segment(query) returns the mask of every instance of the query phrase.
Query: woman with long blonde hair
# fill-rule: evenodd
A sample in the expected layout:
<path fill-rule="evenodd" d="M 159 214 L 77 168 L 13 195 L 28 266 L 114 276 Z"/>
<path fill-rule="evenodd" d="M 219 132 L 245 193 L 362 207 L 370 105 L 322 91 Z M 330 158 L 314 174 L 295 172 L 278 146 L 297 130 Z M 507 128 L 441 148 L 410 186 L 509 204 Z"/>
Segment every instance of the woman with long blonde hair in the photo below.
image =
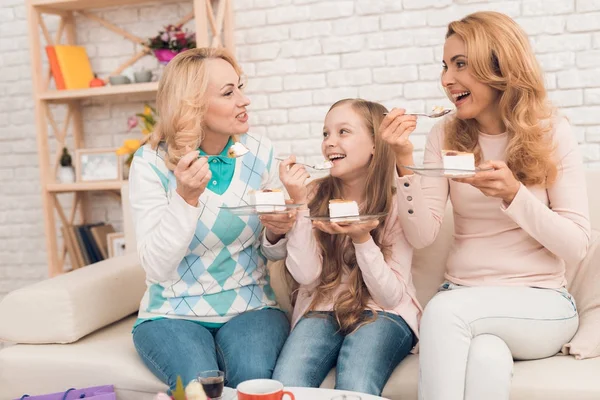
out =
<path fill-rule="evenodd" d="M 446 265 L 446 281 L 426 307 L 421 323 L 419 398 L 429 400 L 509 399 L 513 359 L 530 360 L 555 355 L 574 335 L 578 327 L 576 303 L 566 289 L 565 267 L 577 265 L 585 256 L 590 238 L 590 226 L 584 169 L 577 142 L 567 120 L 548 104 L 542 73 L 525 33 L 511 18 L 497 12 L 478 12 L 449 24 L 444 47 L 442 83 L 456 110 L 433 128 L 426 145 L 425 166 L 440 167 L 443 149 L 474 153 L 479 170 L 472 177 L 456 178 L 415 176 L 405 167 L 413 164 L 413 149 L 408 135 L 416 128 L 416 119 L 400 109 L 393 110 L 382 122 L 383 136 L 394 150 L 400 179 L 398 208 L 407 240 L 415 247 L 422 248 L 433 242 L 439 232 L 448 197 L 454 210 L 454 241 Z"/>
<path fill-rule="evenodd" d="M 157 96 L 158 125 L 149 141 L 135 153 L 129 178 L 130 194 L 139 257 L 146 274 L 147 290 L 141 302 L 138 319 L 132 332 L 135 347 L 146 366 L 173 390 L 180 376 L 185 386 L 203 371 L 223 370 L 225 385 L 233 387 L 245 380 L 256 378 L 270 378 L 278 355 L 289 332 L 289 321 L 278 307 L 270 284 L 265 260 L 285 258 L 285 234 L 293 225 L 295 214 L 255 216 L 237 216 L 222 208 L 249 204 L 252 190 L 280 187 L 271 141 L 266 138 L 249 133 L 247 108 L 250 102 L 243 92 L 244 81 L 241 68 L 225 49 L 199 48 L 185 51 L 169 62 L 160 81 Z M 247 151 L 242 157 L 232 158 L 228 152 L 234 142 L 242 143 Z"/>
<path fill-rule="evenodd" d="M 298 213 L 298 219 L 289 234 L 286 267 L 299 285 L 292 320 L 293 329 L 278 361 L 273 377 L 288 386 L 318 387 L 331 369 L 336 366 L 336 388 L 380 395 L 393 370 L 411 350 L 417 341 L 418 320 L 421 312 L 411 277 L 412 248 L 405 240 L 397 213 L 393 152 L 382 139 L 378 129 L 386 109 L 382 105 L 360 99 L 346 99 L 335 103 L 326 115 L 323 131 L 322 154 L 333 163 L 330 175 L 305 185 L 309 175 L 293 156 L 280 164 L 280 178 L 294 201 L 308 205 Z M 357 202 L 361 215 L 387 214 L 382 219 L 355 224 L 344 225 L 333 222 L 311 222 L 306 216 L 328 216 L 329 201 L 343 199 Z"/>

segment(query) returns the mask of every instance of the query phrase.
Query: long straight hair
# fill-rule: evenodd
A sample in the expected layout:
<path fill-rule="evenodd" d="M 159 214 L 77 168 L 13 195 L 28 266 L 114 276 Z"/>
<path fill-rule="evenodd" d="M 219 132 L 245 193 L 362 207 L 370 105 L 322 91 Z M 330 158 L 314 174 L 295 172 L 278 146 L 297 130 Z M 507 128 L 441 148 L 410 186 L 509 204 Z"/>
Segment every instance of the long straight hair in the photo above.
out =
<path fill-rule="evenodd" d="M 314 292 L 315 296 L 308 310 L 314 309 L 321 302 L 334 300 L 333 295 L 338 286 L 342 283 L 342 275 L 348 274 L 347 284 L 349 288 L 335 299 L 333 310 L 341 332 L 350 333 L 369 320 L 363 318 L 363 311 L 368 308 L 368 303 L 371 298 L 357 263 L 354 247 L 346 235 L 330 235 L 315 229 L 316 239 L 318 243 L 323 262 L 322 272 Z M 360 214 L 374 214 L 391 211 L 395 190 L 394 182 L 395 174 L 395 159 L 391 149 L 381 138 L 379 130 L 386 108 L 380 104 L 360 99 L 344 99 L 333 104 L 329 111 L 342 105 L 349 104 L 362 118 L 367 129 L 371 133 L 374 143 L 374 153 L 368 166 L 365 189 L 365 201 Z M 310 214 L 316 216 L 327 216 L 329 200 L 344 198 L 341 179 L 332 176 L 328 176 L 315 181 L 314 195 L 309 203 Z M 375 242 L 383 250 L 384 254 L 389 254 L 390 243 L 382 243 L 382 234 L 384 227 L 383 222 L 371 232 Z"/>

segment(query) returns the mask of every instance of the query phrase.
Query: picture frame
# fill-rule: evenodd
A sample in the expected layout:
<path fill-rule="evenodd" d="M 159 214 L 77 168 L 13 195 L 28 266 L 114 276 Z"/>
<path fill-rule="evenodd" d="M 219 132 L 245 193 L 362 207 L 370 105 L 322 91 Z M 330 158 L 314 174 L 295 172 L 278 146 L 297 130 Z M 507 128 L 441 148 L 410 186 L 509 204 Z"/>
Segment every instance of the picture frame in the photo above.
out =
<path fill-rule="evenodd" d="M 123 232 L 115 232 L 107 234 L 108 259 L 117 256 L 123 255 L 126 253 L 126 249 L 125 236 Z"/>
<path fill-rule="evenodd" d="M 106 181 L 118 181 L 122 180 L 123 174 L 122 169 L 123 163 L 120 155 L 116 154 L 116 148 L 102 148 L 98 149 L 77 149 L 75 162 L 76 182 L 83 182 Z"/>

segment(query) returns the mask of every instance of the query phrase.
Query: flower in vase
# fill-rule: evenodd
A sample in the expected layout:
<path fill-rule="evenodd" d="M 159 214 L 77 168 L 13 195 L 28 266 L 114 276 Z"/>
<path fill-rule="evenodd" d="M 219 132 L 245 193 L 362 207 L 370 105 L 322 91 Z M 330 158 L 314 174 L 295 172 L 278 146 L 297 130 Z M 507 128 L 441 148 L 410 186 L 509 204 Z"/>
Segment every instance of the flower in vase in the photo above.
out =
<path fill-rule="evenodd" d="M 129 139 L 124 141 L 124 143 L 116 152 L 117 155 L 128 155 L 128 156 L 125 162 L 126 165 L 130 165 L 133 159 L 134 153 L 138 150 L 142 143 L 140 139 Z"/>
<path fill-rule="evenodd" d="M 174 52 L 179 52 L 196 47 L 196 43 L 195 34 L 184 29 L 182 29 L 182 25 L 167 25 L 154 37 L 148 39 L 147 44 L 148 48 L 152 50 L 168 49 Z"/>
<path fill-rule="evenodd" d="M 128 139 L 124 141 L 123 145 L 115 152 L 119 155 L 128 155 L 125 164 L 129 166 L 133 159 L 133 155 L 137 150 L 145 141 L 147 136 L 152 133 L 156 124 L 156 110 L 148 104 L 145 104 L 143 113 L 137 113 L 133 116 L 130 116 L 127 120 L 128 132 L 139 126 L 140 122 L 141 122 L 140 130 L 144 137 L 143 139 Z"/>
<path fill-rule="evenodd" d="M 128 127 L 128 131 L 130 131 L 138 125 L 138 118 L 135 116 L 130 116 L 127 121 Z"/>

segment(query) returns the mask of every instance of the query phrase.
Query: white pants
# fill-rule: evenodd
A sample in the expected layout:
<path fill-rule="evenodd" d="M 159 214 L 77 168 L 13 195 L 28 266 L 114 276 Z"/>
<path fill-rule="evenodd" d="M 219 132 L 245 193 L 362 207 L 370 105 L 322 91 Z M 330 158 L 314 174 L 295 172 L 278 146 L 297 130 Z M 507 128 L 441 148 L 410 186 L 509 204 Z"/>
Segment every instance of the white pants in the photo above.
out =
<path fill-rule="evenodd" d="M 573 337 L 578 327 L 578 318 L 575 302 L 565 289 L 542 289 L 526 287 L 467 287 L 445 283 L 425 308 L 420 327 L 420 367 L 419 400 L 509 400 L 513 360 L 527 360 L 545 358 L 557 354 L 563 345 Z"/>

